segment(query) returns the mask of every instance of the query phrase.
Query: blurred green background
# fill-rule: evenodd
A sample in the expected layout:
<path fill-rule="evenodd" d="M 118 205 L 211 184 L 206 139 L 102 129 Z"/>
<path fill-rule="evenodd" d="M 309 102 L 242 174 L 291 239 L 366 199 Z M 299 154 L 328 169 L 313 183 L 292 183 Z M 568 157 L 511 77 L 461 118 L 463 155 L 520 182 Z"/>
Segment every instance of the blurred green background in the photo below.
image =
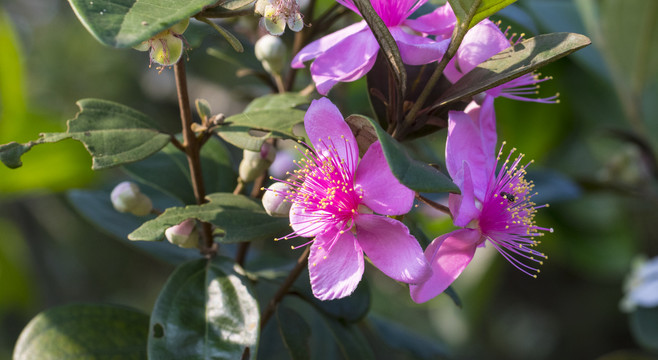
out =
<path fill-rule="evenodd" d="M 539 33 L 569 31 L 590 35 L 594 45 L 542 69 L 541 73 L 554 79 L 542 84 L 539 97 L 560 93 L 560 104 L 549 105 L 500 99 L 496 101 L 499 137 L 536 161 L 530 172 L 537 185 L 537 203 L 550 202 L 550 208 L 541 210 L 536 223 L 556 230 L 542 242 L 542 251 L 550 256 L 537 280 L 524 276 L 489 248 L 479 250 L 475 260 L 453 286 L 463 300 L 461 310 L 443 295 L 423 305 L 414 305 L 405 289 L 376 271 L 367 271 L 373 295 L 372 313 L 395 321 L 444 345 L 455 358 L 488 359 L 624 359 L 632 355 L 651 357 L 633 340 L 627 316 L 619 310 L 623 282 L 633 258 L 641 254 L 651 257 L 658 255 L 658 204 L 656 159 L 658 142 L 658 2 L 651 0 L 521 0 L 495 17 L 527 38 Z M 100 302 L 124 304 L 149 312 L 172 267 L 112 238 L 83 219 L 67 201 L 66 190 L 78 188 L 108 189 L 126 176 L 120 169 L 92 173 L 91 160 L 80 143 L 69 141 L 36 147 L 23 157 L 24 166 L 14 171 L 0 166 L 0 359 L 10 358 L 15 339 L 32 317 L 46 308 L 72 302 Z M 75 17 L 66 1 L 4 0 L 0 5 L 0 143 L 35 140 L 40 132 L 64 131 L 66 119 L 74 117 L 77 99 L 94 97 L 123 103 L 176 126 L 178 113 L 172 71 L 150 68 L 145 53 L 103 47 L 90 36 Z M 203 37 L 209 29 L 195 30 L 188 40 L 196 48 L 188 52 L 191 98 L 207 98 L 215 109 L 227 115 L 239 112 L 249 99 L 269 91 L 256 77 L 235 75 L 242 66 L 261 70 L 249 43 L 256 39 L 256 18 L 230 23 L 248 49 L 233 62 L 226 58 L 234 55 L 218 36 Z M 336 86 L 330 96 L 345 113 L 370 113 L 364 80 Z M 450 220 L 421 207 L 413 214 L 430 239 L 450 229 Z M 443 157 L 444 131 L 410 144 L 429 159 Z M 287 253 L 272 242 L 259 246 L 294 258 L 298 253 Z M 330 0 L 320 0 L 318 12 L 332 5 Z M 308 76 L 298 76 L 299 89 L 306 85 Z"/>

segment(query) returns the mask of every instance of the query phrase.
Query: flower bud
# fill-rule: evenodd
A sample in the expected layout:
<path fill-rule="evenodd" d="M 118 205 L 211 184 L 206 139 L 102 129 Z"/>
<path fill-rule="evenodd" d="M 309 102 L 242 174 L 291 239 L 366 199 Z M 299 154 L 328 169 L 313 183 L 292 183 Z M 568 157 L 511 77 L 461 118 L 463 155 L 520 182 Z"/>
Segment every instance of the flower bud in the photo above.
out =
<path fill-rule="evenodd" d="M 285 65 L 286 47 L 282 40 L 279 37 L 266 34 L 257 41 L 255 45 L 255 56 L 262 64 L 266 71 L 272 74 L 280 74 L 286 64 Z"/>
<path fill-rule="evenodd" d="M 262 198 L 262 203 L 266 212 L 271 216 L 276 217 L 288 217 L 292 203 L 285 200 L 286 194 L 290 191 L 290 187 L 286 183 L 280 182 L 276 182 L 267 189 Z"/>
<path fill-rule="evenodd" d="M 135 183 L 126 181 L 117 185 L 113 190 L 111 194 L 111 200 L 113 205 L 116 210 L 123 213 L 128 212 L 138 216 L 143 216 L 149 214 L 152 209 L 152 203 L 149 197 L 143 194 Z"/>
<path fill-rule="evenodd" d="M 168 228 L 165 232 L 165 236 L 169 242 L 180 247 L 185 248 L 197 248 L 199 241 L 199 234 L 197 229 L 195 219 L 187 219 L 179 224 Z"/>
<path fill-rule="evenodd" d="M 272 35 L 281 35 L 284 31 L 287 23 L 291 30 L 296 32 L 302 30 L 304 23 L 300 11 L 298 0 L 258 0 L 255 5 L 255 13 L 264 16 L 261 20 L 261 25 Z"/>
<path fill-rule="evenodd" d="M 274 160 L 276 155 L 276 152 L 272 145 L 268 143 L 263 143 L 260 153 L 248 150 L 243 150 L 243 158 L 239 166 L 239 177 L 245 182 L 250 182 L 254 180 L 259 176 L 264 173 Z"/>
<path fill-rule="evenodd" d="M 183 50 L 183 41 L 181 35 L 187 28 L 189 24 L 189 18 L 188 18 L 181 21 L 170 28 L 159 33 L 153 37 L 133 47 L 135 49 L 141 51 L 146 51 L 150 50 L 149 54 L 152 62 L 153 61 L 164 66 L 168 66 L 176 64 L 182 56 Z"/>

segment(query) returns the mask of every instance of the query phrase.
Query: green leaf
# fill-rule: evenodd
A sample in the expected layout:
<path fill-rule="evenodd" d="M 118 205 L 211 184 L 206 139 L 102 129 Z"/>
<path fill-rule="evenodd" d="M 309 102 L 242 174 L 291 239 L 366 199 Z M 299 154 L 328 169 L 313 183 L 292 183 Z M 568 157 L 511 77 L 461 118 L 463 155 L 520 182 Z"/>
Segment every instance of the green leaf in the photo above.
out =
<path fill-rule="evenodd" d="M 141 225 L 147 217 L 138 217 L 128 213 L 120 213 L 114 209 L 110 199 L 110 191 L 98 191 L 72 190 L 67 193 L 67 198 L 80 215 L 96 226 L 128 246 L 134 247 L 168 263 L 175 265 L 200 257 L 198 251 L 193 251 L 189 249 L 184 249 L 167 242 L 137 242 L 128 240 L 128 234 Z M 150 192 L 146 189 L 141 190 L 152 199 L 155 206 L 161 208 L 172 206 L 171 199 L 167 199 Z"/>
<path fill-rule="evenodd" d="M 372 350 L 363 334 L 355 324 L 345 324 L 334 318 L 327 316 L 323 316 L 323 319 L 330 330 L 339 349 L 345 360 L 362 360 L 373 359 L 375 358 Z"/>
<path fill-rule="evenodd" d="M 291 109 L 301 105 L 308 104 L 310 101 L 308 96 L 297 94 L 299 93 L 286 93 L 282 94 L 272 94 L 263 96 L 255 99 L 246 106 L 244 113 L 262 110 L 287 109 Z"/>
<path fill-rule="evenodd" d="M 308 276 L 296 284 L 303 284 L 300 286 L 296 286 L 301 297 L 323 313 L 339 320 L 350 323 L 355 323 L 365 317 L 370 309 L 371 302 L 370 289 L 365 276 L 361 281 L 353 293 L 349 296 L 344 298 L 327 301 L 323 301 L 318 299 L 313 295 L 308 278 Z"/>
<path fill-rule="evenodd" d="M 304 319 L 296 312 L 284 306 L 280 305 L 277 307 L 276 314 L 278 328 L 285 346 L 289 352 L 290 358 L 293 360 L 305 360 L 310 358 L 310 348 L 309 341 L 311 334 L 311 329 Z"/>
<path fill-rule="evenodd" d="M 148 357 L 154 359 L 241 359 L 245 349 L 249 348 L 250 358 L 255 359 L 258 342 L 260 317 L 257 303 L 253 295 L 249 282 L 241 273 L 241 269 L 228 258 L 217 257 L 211 260 L 202 259 L 182 264 L 169 278 L 157 300 L 152 313 L 148 338 Z"/>
<path fill-rule="evenodd" d="M 533 71 L 549 63 L 557 60 L 569 54 L 590 44 L 590 39 L 583 35 L 571 33 L 552 33 L 537 36 L 523 41 L 500 52 L 478 66 L 465 75 L 444 93 L 440 97 L 432 108 L 440 107 L 455 101 L 461 100 L 497 86 Z"/>
<path fill-rule="evenodd" d="M 411 157 L 403 146 L 382 129 L 376 121 L 370 118 L 360 115 L 351 115 L 346 120 L 352 129 L 357 128 L 365 134 L 372 134 L 373 129 L 382 146 L 383 151 L 389 166 L 395 177 L 403 184 L 413 190 L 421 192 L 458 192 L 459 190 L 449 178 L 441 172 L 434 168 Z M 360 150 L 364 144 L 360 139 L 366 136 L 357 134 L 357 140 Z M 369 122 L 370 127 L 366 126 Z"/>
<path fill-rule="evenodd" d="M 68 0 L 78 18 L 88 31 L 101 43 L 115 47 L 128 47 L 136 45 L 171 27 L 177 23 L 198 13 L 208 6 L 214 4 L 217 0 L 166 0 L 148 1 L 126 0 Z"/>
<path fill-rule="evenodd" d="M 416 334 L 400 325 L 382 318 L 373 316 L 368 316 L 368 323 L 377 334 L 379 339 L 384 342 L 386 346 L 394 349 L 398 349 L 410 355 L 412 359 L 426 360 L 448 358 L 448 352 L 446 348 L 437 343 L 434 339 L 430 339 L 420 334 Z"/>
<path fill-rule="evenodd" d="M 517 0 L 448 0 L 459 22 L 462 23 L 466 20 L 474 9 L 475 11 L 469 24 L 469 29 L 471 28 L 484 19 L 490 16 L 516 1 Z"/>
<path fill-rule="evenodd" d="M 638 343 L 643 347 L 654 352 L 658 352 L 658 307 L 649 308 L 639 307 L 630 314 L 631 330 Z"/>
<path fill-rule="evenodd" d="M 290 231 L 287 219 L 271 217 L 265 213 L 260 203 L 241 195 L 235 195 L 227 193 L 216 193 L 207 196 L 209 202 L 204 204 L 170 208 L 155 219 L 146 222 L 127 237 L 131 240 L 156 241 L 161 240 L 166 229 L 190 218 L 194 218 L 198 220 L 211 223 L 224 231 L 224 236 L 218 241 L 226 243 L 244 242 L 272 238 Z"/>
<path fill-rule="evenodd" d="M 253 15 L 254 11 L 254 0 L 219 0 L 215 5 L 204 10 L 200 15 L 201 16 L 209 18 L 227 18 L 248 15 Z"/>
<path fill-rule="evenodd" d="M 160 132 L 158 124 L 147 116 L 135 110 L 117 103 L 101 100 L 88 99 L 77 101 L 80 110 L 76 117 L 67 122 L 68 128 L 66 133 L 42 133 L 40 139 L 24 144 L 11 143 L 0 146 L 0 160 L 9 167 L 17 167 L 22 165 L 20 157 L 34 146 L 39 144 L 56 142 L 70 138 L 82 142 L 93 158 L 92 169 L 98 170 L 144 159 L 164 147 L 170 140 L 170 135 Z"/>
<path fill-rule="evenodd" d="M 13 355 L 15 360 L 30 359 L 56 360 L 63 359 L 146 359 L 146 341 L 148 333 L 149 319 L 147 315 L 133 309 L 109 305 L 76 304 L 63 306 L 49 309 L 39 314 L 28 324 L 19 337 Z"/>
<path fill-rule="evenodd" d="M 187 204 L 193 204 L 197 202 L 193 191 L 187 159 L 184 153 L 170 143 L 159 152 L 140 162 L 124 165 L 124 169 L 136 179 L 176 198 Z M 201 167 L 203 172 L 205 188 L 208 193 L 221 192 L 231 192 L 235 187 L 237 177 L 231 165 L 229 152 L 221 141 L 212 137 L 201 149 Z"/>
<path fill-rule="evenodd" d="M 231 116 L 225 119 L 225 125 L 219 127 L 216 131 L 218 135 L 228 142 L 240 148 L 259 152 L 264 141 L 271 137 L 297 139 L 298 137 L 293 130 L 293 126 L 304 121 L 304 111 L 295 109 L 279 109 L 257 110 Z M 260 130 L 266 134 L 258 136 L 253 136 L 248 133 L 251 130 Z"/>

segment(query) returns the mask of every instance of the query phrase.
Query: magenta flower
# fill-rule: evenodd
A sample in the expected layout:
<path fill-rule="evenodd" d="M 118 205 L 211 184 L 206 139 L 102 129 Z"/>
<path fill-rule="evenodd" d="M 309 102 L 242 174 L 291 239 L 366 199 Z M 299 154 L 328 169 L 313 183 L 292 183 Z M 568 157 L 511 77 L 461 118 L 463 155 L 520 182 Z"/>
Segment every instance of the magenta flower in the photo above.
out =
<path fill-rule="evenodd" d="M 407 213 L 413 205 L 415 193 L 401 184 L 390 171 L 379 142 L 372 144 L 360 161 L 358 157 L 359 152 L 356 141 L 338 109 L 326 97 L 312 102 L 305 116 L 305 128 L 315 151 L 307 150 L 292 179 L 287 181 L 279 180 L 289 185 L 292 191 L 277 192 L 291 202 L 290 221 L 294 232 L 282 239 L 298 236 L 313 237 L 308 265 L 312 290 L 315 296 L 323 301 L 351 295 L 360 281 L 364 270 L 364 251 L 375 266 L 394 280 L 412 284 L 424 282 L 430 275 L 431 270 L 420 246 L 404 224 L 385 215 L 399 215 Z"/>
<path fill-rule="evenodd" d="M 410 286 L 411 297 L 416 303 L 425 302 L 443 292 L 461 273 L 473 258 L 476 248 L 482 246 L 487 242 L 493 246 L 513 265 L 522 272 L 535 277 L 539 271 L 538 267 L 547 256 L 534 249 L 539 242 L 535 238 L 543 235 L 543 231 L 553 231 L 536 225 L 534 219 L 536 210 L 547 205 L 536 206 L 531 200 L 533 184 L 525 179 L 526 169 L 529 164 L 521 165 L 522 155 L 510 162 L 510 158 L 514 150 L 510 152 L 500 170 L 496 171 L 502 148 L 495 157 L 496 136 L 493 97 L 486 96 L 481 106 L 471 102 L 464 112 L 450 111 L 449 118 L 448 136 L 446 146 L 446 165 L 449 173 L 461 191 L 461 195 L 450 194 L 449 206 L 454 217 L 454 224 L 463 228 L 434 239 L 424 252 L 432 267 L 433 274 L 426 282 Z"/>
<path fill-rule="evenodd" d="M 374 65 L 380 46 L 364 20 L 316 40 L 305 47 L 293 58 L 291 66 L 295 68 L 303 68 L 305 61 L 315 59 L 310 68 L 311 75 L 320 94 L 326 95 L 336 83 L 354 81 L 365 75 Z M 436 41 L 429 38 L 414 34 L 416 23 L 407 19 L 414 11 L 428 0 L 371 0 L 374 9 L 387 26 L 398 46 L 403 62 L 410 65 L 423 65 L 437 60 L 442 57 L 448 46 L 450 40 L 442 39 Z M 357 13 L 359 12 L 351 0 L 335 0 Z"/>

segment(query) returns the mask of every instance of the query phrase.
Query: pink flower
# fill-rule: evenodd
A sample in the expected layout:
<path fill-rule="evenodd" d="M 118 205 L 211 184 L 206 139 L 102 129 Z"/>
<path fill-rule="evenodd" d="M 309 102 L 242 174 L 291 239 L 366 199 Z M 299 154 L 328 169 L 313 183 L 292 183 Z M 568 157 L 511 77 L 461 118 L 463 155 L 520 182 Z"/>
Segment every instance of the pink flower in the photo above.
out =
<path fill-rule="evenodd" d="M 308 150 L 291 180 L 283 181 L 293 190 L 279 193 L 292 203 L 290 221 L 294 232 L 282 239 L 298 236 L 313 237 L 308 265 L 312 289 L 315 296 L 322 300 L 341 298 L 350 295 L 359 283 L 364 271 L 364 251 L 376 267 L 393 279 L 410 284 L 423 282 L 430 276 L 431 270 L 420 246 L 404 224 L 385 215 L 399 215 L 407 213 L 413 205 L 414 192 L 399 183 L 389 169 L 380 144 L 372 144 L 359 163 L 357 142 L 338 109 L 326 97 L 312 102 L 305 116 L 305 128 L 315 151 Z"/>
<path fill-rule="evenodd" d="M 509 26 L 505 32 L 500 30 L 499 26 L 488 19 L 484 19 L 467 32 L 455 56 L 448 64 L 444 72 L 445 76 L 453 83 L 480 64 L 498 53 L 523 40 L 523 34 L 518 36 L 514 34 L 508 35 Z M 528 73 L 508 82 L 486 91 L 486 94 L 496 97 L 501 96 L 516 100 L 528 101 L 544 103 L 556 103 L 558 95 L 545 98 L 539 98 L 529 97 L 537 94 L 538 84 L 551 78 L 540 78 L 538 74 Z M 438 8 L 434 12 L 420 17 L 412 22 L 415 29 L 425 34 L 436 35 L 437 39 L 441 37 L 450 38 L 456 23 L 456 18 L 450 6 L 448 2 L 442 7 Z"/>
<path fill-rule="evenodd" d="M 365 20 L 316 40 L 305 47 L 293 58 L 291 66 L 295 68 L 303 68 L 305 61 L 315 59 L 310 68 L 312 77 L 320 94 L 326 95 L 336 83 L 354 81 L 365 75 L 374 65 L 379 49 L 379 45 Z M 415 30 L 416 23 L 407 19 L 413 12 L 426 2 L 426 0 L 371 0 L 374 9 L 385 23 L 398 46 L 403 62 L 410 65 L 423 65 L 437 60 L 442 57 L 450 41 L 443 39 L 436 41 L 426 37 L 409 33 Z M 359 12 L 351 0 L 336 0 L 340 3 L 357 13 Z"/>
<path fill-rule="evenodd" d="M 461 191 L 461 195 L 450 194 L 449 206 L 454 217 L 454 224 L 463 228 L 434 239 L 424 252 L 432 267 L 433 274 L 425 283 L 410 286 L 411 296 L 415 302 L 425 302 L 441 293 L 457 278 L 472 259 L 477 247 L 484 246 L 486 241 L 493 245 L 514 267 L 535 278 L 538 272 L 537 265 L 541 265 L 546 256 L 534 248 L 539 243 L 535 238 L 543 235 L 543 231 L 553 231 L 536 225 L 534 219 L 537 209 L 546 205 L 538 206 L 531 201 L 533 184 L 525 179 L 526 168 L 529 164 L 521 165 L 523 154 L 510 162 L 511 150 L 498 173 L 496 169 L 502 150 L 495 156 L 496 135 L 493 97 L 486 96 L 481 106 L 471 102 L 464 112 L 454 111 L 449 112 L 448 138 L 446 145 L 446 165 L 449 173 Z"/>

